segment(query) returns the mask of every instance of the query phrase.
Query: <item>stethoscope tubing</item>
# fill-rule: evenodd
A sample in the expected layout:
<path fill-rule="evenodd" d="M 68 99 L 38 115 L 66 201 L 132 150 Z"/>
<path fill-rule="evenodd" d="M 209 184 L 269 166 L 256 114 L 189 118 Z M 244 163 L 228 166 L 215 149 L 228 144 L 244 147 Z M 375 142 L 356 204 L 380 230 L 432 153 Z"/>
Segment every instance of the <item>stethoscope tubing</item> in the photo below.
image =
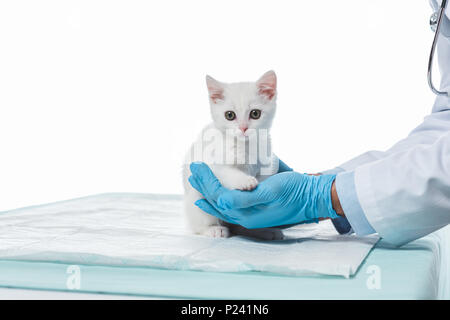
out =
<path fill-rule="evenodd" d="M 431 49 L 430 54 L 428 65 L 428 72 L 427 76 L 429 85 L 434 94 L 439 95 L 441 95 L 450 96 L 450 92 L 446 92 L 440 91 L 434 86 L 432 78 L 432 74 L 433 64 L 435 53 L 436 47 L 439 39 L 442 22 L 444 17 L 445 11 L 447 4 L 447 0 L 443 0 L 438 15 L 438 20 L 434 38 Z"/>

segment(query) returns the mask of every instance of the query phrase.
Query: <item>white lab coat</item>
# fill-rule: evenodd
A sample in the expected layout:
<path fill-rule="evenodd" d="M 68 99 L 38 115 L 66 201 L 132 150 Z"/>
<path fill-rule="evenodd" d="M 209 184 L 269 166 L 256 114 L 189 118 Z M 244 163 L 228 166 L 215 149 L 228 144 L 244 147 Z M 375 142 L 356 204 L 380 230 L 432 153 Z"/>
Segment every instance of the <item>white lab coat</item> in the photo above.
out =
<path fill-rule="evenodd" d="M 354 171 L 356 193 L 367 219 L 375 230 L 387 241 L 396 245 L 400 245 L 419 238 L 450 224 L 450 97 L 438 96 L 431 114 L 425 118 L 422 124 L 412 131 L 408 137 L 401 141 L 385 152 L 374 151 L 368 152 L 339 166 L 344 171 Z M 438 46 L 438 60 L 442 76 L 441 85 L 441 90 L 450 91 L 450 39 L 441 35 Z M 437 1 L 431 0 L 432 6 L 437 6 Z M 449 7 L 446 12 L 450 18 Z"/>
<path fill-rule="evenodd" d="M 429 0 L 431 6 L 434 12 L 438 11 L 442 3 L 442 0 Z M 450 4 L 448 4 L 446 9 L 446 13 L 449 18 L 450 16 Z"/>

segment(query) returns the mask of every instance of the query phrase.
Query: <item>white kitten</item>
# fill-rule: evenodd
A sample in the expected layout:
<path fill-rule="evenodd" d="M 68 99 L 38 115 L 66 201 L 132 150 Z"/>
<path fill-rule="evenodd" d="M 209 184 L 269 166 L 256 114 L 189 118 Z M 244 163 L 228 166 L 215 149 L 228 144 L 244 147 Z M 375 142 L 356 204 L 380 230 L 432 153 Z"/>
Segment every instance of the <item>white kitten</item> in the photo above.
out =
<path fill-rule="evenodd" d="M 197 199 L 203 199 L 202 195 L 193 188 L 188 181 L 190 175 L 189 164 L 194 161 L 201 161 L 207 163 L 224 187 L 231 189 L 248 190 L 254 189 L 261 180 L 268 176 L 278 172 L 278 159 L 272 152 L 269 132 L 276 109 L 276 90 L 277 80 L 274 71 L 268 71 L 257 82 L 222 83 L 209 76 L 206 77 L 212 118 L 213 122 L 202 130 L 201 135 L 191 147 L 185 159 L 183 170 L 183 179 L 185 192 L 184 199 L 184 207 L 186 222 L 192 232 L 213 237 L 228 237 L 231 232 L 266 239 L 278 239 L 283 237 L 279 229 L 258 229 L 248 230 L 239 226 L 227 224 L 199 209 L 194 203 Z"/>

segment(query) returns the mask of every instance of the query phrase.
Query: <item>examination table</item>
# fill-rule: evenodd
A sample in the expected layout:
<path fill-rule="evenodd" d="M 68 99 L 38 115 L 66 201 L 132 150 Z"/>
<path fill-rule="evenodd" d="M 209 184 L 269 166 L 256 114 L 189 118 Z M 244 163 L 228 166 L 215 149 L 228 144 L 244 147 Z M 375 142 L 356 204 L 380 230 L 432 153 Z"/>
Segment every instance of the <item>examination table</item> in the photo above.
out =
<path fill-rule="evenodd" d="M 0 239 L 6 249 L 0 252 L 0 287 L 6 288 L 39 290 L 34 298 L 49 296 L 58 299 L 58 293 L 77 292 L 102 294 L 93 297 L 111 297 L 110 295 L 159 298 L 220 299 L 450 299 L 449 259 L 450 255 L 450 228 L 446 227 L 434 233 L 400 248 L 392 248 L 382 240 L 377 243 L 350 277 L 318 274 L 302 275 L 292 275 L 275 272 L 253 271 L 220 272 L 212 271 L 188 270 L 184 268 L 170 269 L 147 266 L 108 264 L 104 258 L 86 256 L 78 257 L 75 264 L 67 254 L 58 260 L 58 256 L 41 251 L 39 256 L 34 250 L 35 244 L 31 241 L 19 246 L 21 254 L 12 251 L 13 246 L 7 247 L 8 242 L 18 242 L 13 231 L 10 235 L 0 235 Z M 50 204 L 13 210 L 0 213 L 0 217 L 19 216 L 23 212 L 31 212 L 43 210 Z M 33 225 L 42 225 L 44 231 L 52 228 L 46 224 L 47 217 L 40 215 L 34 215 Z M 166 196 L 174 201 L 180 201 L 180 196 Z M 27 232 L 27 227 L 16 226 L 20 232 Z M 0 226 L 3 231 L 13 227 L 4 224 Z M 2 289 L 0 297 L 7 295 L 7 289 Z M 58 243 L 58 237 L 53 237 L 51 243 Z M 71 286 L 73 276 L 79 277 Z M 33 231 L 30 227 L 30 237 L 33 238 Z M 69 200 L 65 208 L 71 208 Z M 104 195 L 88 197 L 94 199 Z"/>

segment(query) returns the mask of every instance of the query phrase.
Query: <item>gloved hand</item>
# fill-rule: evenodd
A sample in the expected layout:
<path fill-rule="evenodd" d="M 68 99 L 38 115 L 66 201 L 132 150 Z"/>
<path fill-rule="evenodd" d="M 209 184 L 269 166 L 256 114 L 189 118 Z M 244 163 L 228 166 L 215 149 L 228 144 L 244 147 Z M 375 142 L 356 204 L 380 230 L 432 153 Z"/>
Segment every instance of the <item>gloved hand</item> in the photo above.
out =
<path fill-rule="evenodd" d="M 282 172 L 272 176 L 263 181 L 252 191 L 229 190 L 223 187 L 208 166 L 204 163 L 191 163 L 190 168 L 192 174 L 189 178 L 190 184 L 206 198 L 199 200 L 194 203 L 204 211 L 222 220 L 235 224 L 241 225 L 248 229 L 314 222 L 318 222 L 319 218 L 334 218 L 339 217 L 332 206 L 331 197 L 331 190 L 332 184 L 335 179 L 335 175 L 327 175 L 315 176 L 289 171 Z"/>

